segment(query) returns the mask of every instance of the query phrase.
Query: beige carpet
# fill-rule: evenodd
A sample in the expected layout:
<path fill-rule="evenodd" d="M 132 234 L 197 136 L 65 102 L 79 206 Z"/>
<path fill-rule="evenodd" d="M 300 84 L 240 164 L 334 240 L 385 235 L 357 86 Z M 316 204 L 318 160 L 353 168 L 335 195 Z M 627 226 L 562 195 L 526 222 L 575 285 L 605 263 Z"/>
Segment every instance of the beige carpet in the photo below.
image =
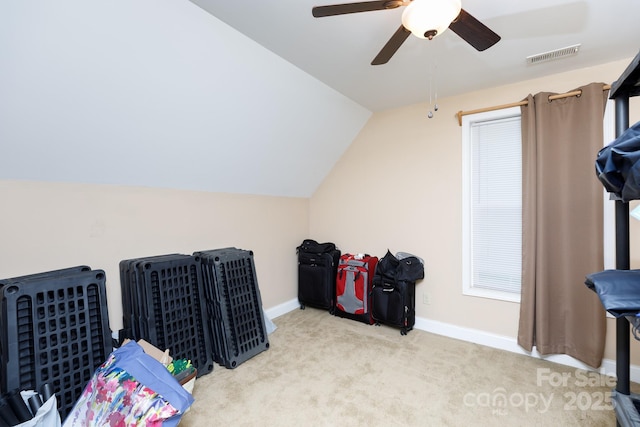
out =
<path fill-rule="evenodd" d="M 179 424 L 183 427 L 208 426 L 535 426 L 615 426 L 615 416 L 608 399 L 614 381 L 609 377 L 415 330 L 402 337 L 397 328 L 372 326 L 332 316 L 324 311 L 308 308 L 293 311 L 275 319 L 277 330 L 270 335 L 270 349 L 243 363 L 233 370 L 216 365 L 213 372 L 198 379 L 193 392 L 195 403 Z"/>

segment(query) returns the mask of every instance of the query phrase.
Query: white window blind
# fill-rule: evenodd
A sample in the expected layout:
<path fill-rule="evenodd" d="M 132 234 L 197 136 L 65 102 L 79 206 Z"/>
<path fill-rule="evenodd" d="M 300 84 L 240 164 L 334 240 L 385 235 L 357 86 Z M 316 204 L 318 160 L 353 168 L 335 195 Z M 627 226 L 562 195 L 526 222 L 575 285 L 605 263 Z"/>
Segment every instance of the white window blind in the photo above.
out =
<path fill-rule="evenodd" d="M 463 193 L 464 197 L 464 220 L 463 233 L 465 253 L 464 266 L 463 292 L 467 294 L 519 301 L 521 282 L 522 218 L 521 122 L 519 108 L 517 112 L 501 110 L 489 116 L 471 117 L 464 126 L 468 138 L 463 138 L 465 158 L 464 164 L 465 174 Z"/>

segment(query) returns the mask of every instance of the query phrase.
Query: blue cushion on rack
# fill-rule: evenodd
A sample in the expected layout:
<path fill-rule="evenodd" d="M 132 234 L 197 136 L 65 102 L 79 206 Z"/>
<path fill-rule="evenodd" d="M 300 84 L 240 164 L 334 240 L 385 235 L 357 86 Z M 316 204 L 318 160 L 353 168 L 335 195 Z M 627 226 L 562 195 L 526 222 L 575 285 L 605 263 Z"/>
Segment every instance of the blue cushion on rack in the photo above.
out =
<path fill-rule="evenodd" d="M 596 293 L 600 299 L 602 304 L 607 311 L 616 317 L 635 315 L 640 312 L 640 270 L 605 270 L 600 272 L 591 274 L 586 276 L 585 284 Z"/>

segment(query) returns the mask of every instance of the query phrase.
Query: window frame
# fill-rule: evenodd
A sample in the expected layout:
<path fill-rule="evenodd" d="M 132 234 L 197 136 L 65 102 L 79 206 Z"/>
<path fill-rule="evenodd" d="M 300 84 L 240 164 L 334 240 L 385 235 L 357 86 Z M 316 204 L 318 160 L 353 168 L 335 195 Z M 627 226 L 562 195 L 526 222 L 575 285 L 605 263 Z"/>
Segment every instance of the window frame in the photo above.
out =
<path fill-rule="evenodd" d="M 476 123 L 508 119 L 521 116 L 521 110 L 519 106 L 467 115 L 462 117 L 462 259 L 462 295 L 472 296 L 519 303 L 522 295 L 518 293 L 473 287 L 473 273 L 472 264 L 473 260 L 472 245 L 472 204 L 471 195 L 472 186 L 471 161 L 472 125 Z"/>

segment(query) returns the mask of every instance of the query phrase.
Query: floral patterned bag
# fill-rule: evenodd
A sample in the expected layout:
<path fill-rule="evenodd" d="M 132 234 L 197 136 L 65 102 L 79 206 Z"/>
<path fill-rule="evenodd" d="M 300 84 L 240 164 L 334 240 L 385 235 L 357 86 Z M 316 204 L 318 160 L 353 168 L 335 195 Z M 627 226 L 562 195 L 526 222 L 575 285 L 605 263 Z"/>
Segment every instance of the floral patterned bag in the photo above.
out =
<path fill-rule="evenodd" d="M 124 427 L 129 426 L 170 427 L 177 426 L 183 414 L 193 404 L 193 397 L 180 385 L 160 362 L 145 353 L 141 346 L 133 341 L 131 341 L 112 352 L 108 358 L 96 371 L 71 412 L 66 418 L 63 427 L 96 426 Z"/>

